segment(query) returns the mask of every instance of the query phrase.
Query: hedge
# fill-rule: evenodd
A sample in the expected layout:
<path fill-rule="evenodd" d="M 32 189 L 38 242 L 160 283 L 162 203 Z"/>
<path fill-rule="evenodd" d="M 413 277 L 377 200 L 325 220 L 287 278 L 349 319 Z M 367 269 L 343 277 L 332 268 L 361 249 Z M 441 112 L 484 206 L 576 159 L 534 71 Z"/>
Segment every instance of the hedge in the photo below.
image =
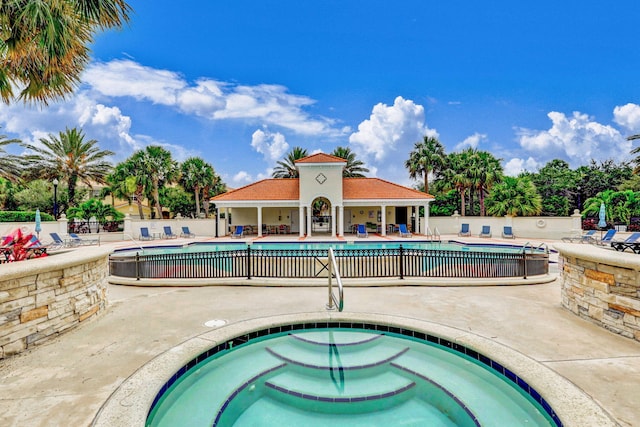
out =
<path fill-rule="evenodd" d="M 31 211 L 0 211 L 0 222 L 35 222 L 35 212 Z M 41 221 L 54 221 L 54 217 L 50 214 L 41 212 Z"/>

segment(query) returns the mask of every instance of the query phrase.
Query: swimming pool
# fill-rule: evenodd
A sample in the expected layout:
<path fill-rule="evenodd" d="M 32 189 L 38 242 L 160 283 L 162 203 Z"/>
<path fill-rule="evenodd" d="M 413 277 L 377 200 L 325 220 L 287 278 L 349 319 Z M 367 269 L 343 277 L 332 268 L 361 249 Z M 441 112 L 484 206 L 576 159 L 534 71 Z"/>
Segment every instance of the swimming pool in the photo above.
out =
<path fill-rule="evenodd" d="M 235 346 L 233 340 L 225 348 L 201 361 L 197 358 L 180 371 L 173 383 L 160 393 L 148 417 L 147 426 L 159 427 L 186 424 L 193 426 L 259 426 L 304 425 L 309 427 L 329 425 L 369 426 L 403 425 L 410 426 L 438 425 L 445 426 L 493 426 L 516 425 L 541 426 L 562 425 L 554 411 L 540 395 L 514 373 L 474 351 L 433 336 L 426 336 L 374 325 L 364 325 L 365 329 L 341 327 L 304 329 L 309 325 L 298 325 L 289 331 L 259 336 Z"/>

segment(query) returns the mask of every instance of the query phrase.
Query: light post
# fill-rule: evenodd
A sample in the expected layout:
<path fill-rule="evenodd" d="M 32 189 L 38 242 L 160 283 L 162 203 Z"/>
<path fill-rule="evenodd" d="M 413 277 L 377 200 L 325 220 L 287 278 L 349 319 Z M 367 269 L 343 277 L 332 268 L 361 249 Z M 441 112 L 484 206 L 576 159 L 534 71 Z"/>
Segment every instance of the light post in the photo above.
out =
<path fill-rule="evenodd" d="M 54 178 L 52 182 L 54 187 L 54 194 L 53 213 L 54 219 L 58 220 L 58 214 L 57 216 L 58 211 L 57 200 L 57 187 L 59 183 L 58 179 Z"/>

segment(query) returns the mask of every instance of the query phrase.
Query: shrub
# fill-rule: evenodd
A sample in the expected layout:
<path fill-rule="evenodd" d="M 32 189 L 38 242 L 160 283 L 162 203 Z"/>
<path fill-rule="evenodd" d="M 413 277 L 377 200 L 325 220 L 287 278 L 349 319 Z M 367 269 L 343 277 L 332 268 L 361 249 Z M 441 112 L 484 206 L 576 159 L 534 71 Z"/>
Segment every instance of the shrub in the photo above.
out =
<path fill-rule="evenodd" d="M 0 211 L 0 222 L 35 222 L 35 212 L 31 211 Z M 50 214 L 41 212 L 41 221 L 53 221 L 54 217 Z"/>

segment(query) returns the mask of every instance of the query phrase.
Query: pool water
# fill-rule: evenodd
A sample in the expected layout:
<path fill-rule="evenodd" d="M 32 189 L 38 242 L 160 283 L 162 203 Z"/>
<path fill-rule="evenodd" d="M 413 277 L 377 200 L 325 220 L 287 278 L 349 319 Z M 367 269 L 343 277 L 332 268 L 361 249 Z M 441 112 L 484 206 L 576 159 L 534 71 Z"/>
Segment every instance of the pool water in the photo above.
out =
<path fill-rule="evenodd" d="M 464 244 L 452 241 L 446 242 L 435 242 L 423 241 L 421 242 L 382 242 L 360 243 L 341 242 L 309 243 L 251 243 L 250 248 L 261 250 L 328 250 L 329 246 L 335 249 L 396 249 L 401 246 L 406 250 L 418 249 L 481 252 L 522 253 L 522 247 L 507 245 L 485 244 Z M 146 247 L 142 249 L 125 249 L 114 251 L 115 255 L 129 255 L 137 253 L 146 255 L 180 253 L 191 253 L 219 251 L 244 250 L 248 247 L 246 243 L 194 243 L 184 246 L 168 246 Z"/>
<path fill-rule="evenodd" d="M 157 400 L 148 417 L 147 426 L 264 426 L 301 425 L 308 427 L 332 425 L 367 426 L 547 426 L 556 425 L 540 404 L 511 381 L 474 359 L 440 345 L 387 332 L 335 328 L 306 330 L 269 335 L 215 354 L 188 370 Z"/>

